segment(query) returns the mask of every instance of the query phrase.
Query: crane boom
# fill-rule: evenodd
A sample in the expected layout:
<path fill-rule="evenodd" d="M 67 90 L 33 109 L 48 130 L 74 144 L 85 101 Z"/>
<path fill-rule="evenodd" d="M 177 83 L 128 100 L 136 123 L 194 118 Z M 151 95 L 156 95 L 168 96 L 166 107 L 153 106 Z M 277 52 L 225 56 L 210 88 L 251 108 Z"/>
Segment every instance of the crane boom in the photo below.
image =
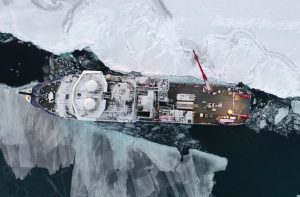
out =
<path fill-rule="evenodd" d="M 209 84 L 208 79 L 205 73 L 204 72 L 199 60 L 198 56 L 193 49 L 194 56 L 194 60 L 195 59 L 200 69 L 204 82 L 205 83 L 204 90 L 208 93 L 212 92 L 212 90 L 213 90 L 211 85 Z"/>

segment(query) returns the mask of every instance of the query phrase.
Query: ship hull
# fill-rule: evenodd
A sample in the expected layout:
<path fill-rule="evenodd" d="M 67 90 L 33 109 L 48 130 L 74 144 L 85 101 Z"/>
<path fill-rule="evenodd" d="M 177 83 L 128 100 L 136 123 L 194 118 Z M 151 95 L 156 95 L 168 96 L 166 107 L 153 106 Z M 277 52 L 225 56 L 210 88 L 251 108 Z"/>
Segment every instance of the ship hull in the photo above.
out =
<path fill-rule="evenodd" d="M 64 118 L 102 122 L 121 122 L 125 123 L 146 122 L 174 124 L 199 125 L 219 125 L 234 126 L 244 124 L 250 116 L 251 108 L 253 97 L 250 91 L 230 84 L 217 84 L 213 85 L 213 91 L 209 93 L 205 92 L 203 88 L 203 84 L 195 82 L 184 82 L 181 80 L 170 80 L 165 77 L 129 76 L 106 76 L 97 71 L 85 71 L 81 76 L 68 76 L 61 79 L 53 80 L 38 84 L 32 87 L 32 93 L 30 103 L 34 106 L 42 109 L 50 114 Z"/>

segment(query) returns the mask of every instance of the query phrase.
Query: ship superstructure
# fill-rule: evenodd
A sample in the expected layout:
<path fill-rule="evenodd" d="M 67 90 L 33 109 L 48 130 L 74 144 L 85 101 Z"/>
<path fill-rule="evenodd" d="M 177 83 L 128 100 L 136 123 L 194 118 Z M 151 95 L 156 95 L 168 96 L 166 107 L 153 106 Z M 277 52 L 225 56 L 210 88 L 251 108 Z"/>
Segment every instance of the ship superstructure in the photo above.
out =
<path fill-rule="evenodd" d="M 57 80 L 50 81 L 35 85 L 30 91 L 31 96 L 27 96 L 32 104 L 50 113 L 64 118 L 93 121 L 118 122 L 134 122 L 139 121 L 160 122 L 190 124 L 216 124 L 234 125 L 243 124 L 249 116 L 251 107 L 251 92 L 242 88 L 236 87 L 232 85 L 219 85 L 215 84 L 213 90 L 209 92 L 206 92 L 205 85 L 198 82 L 179 80 L 170 79 L 170 77 L 158 76 L 139 76 L 130 74 L 119 76 L 109 74 L 105 75 L 100 71 L 83 71 L 81 75 L 69 75 Z"/>

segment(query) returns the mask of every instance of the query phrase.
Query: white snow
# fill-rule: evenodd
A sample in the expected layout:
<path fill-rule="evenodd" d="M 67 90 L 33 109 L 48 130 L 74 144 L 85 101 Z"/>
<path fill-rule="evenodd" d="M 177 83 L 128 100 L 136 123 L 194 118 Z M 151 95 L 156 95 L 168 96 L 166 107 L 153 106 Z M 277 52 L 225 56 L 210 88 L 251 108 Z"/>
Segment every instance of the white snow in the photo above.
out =
<path fill-rule="evenodd" d="M 32 168 L 36 166 L 48 169 L 51 174 L 61 167 L 66 167 L 74 163 L 72 178 L 71 197 L 83 196 L 96 197 L 100 194 L 104 197 L 135 196 L 139 197 L 154 196 L 167 196 L 167 192 L 174 193 L 174 196 L 182 196 L 195 197 L 210 196 L 214 182 L 213 177 L 215 172 L 226 169 L 227 159 L 195 150 L 190 150 L 189 154 L 184 156 L 182 162 L 180 152 L 175 148 L 158 144 L 142 139 L 133 137 L 117 132 L 118 127 L 104 123 L 100 125 L 90 122 L 66 120 L 53 116 L 35 108 L 25 101 L 24 97 L 16 94 L 19 90 L 0 85 L 0 126 L 0 147 L 3 152 L 5 159 L 17 177 L 24 178 Z"/>
<path fill-rule="evenodd" d="M 291 101 L 291 106 L 294 113 L 296 113 L 300 115 L 300 101 L 298 100 L 295 100 Z"/>
<path fill-rule="evenodd" d="M 274 120 L 274 124 L 276 125 L 281 121 L 287 116 L 289 112 L 289 108 L 287 107 L 281 107 L 283 108 L 279 108 L 277 114 L 275 116 Z"/>
<path fill-rule="evenodd" d="M 0 31 L 12 33 L 21 39 L 32 42 L 55 53 L 70 51 L 88 46 L 102 61 L 113 69 L 129 71 L 133 70 L 148 73 L 159 73 L 200 76 L 198 68 L 194 63 L 191 51 L 193 48 L 198 52 L 205 71 L 212 80 L 230 82 L 243 82 L 248 85 L 276 95 L 280 97 L 300 96 L 300 55 L 300 14 L 299 10 L 300 2 L 296 0 L 278 1 L 268 0 L 262 1 L 258 0 L 248 1 L 231 0 L 227 1 L 217 0 L 192 0 L 188 1 L 180 0 L 151 0 L 147 1 L 139 0 L 128 1 L 118 0 L 63 0 L 57 1 L 29 0 L 15 1 L 0 2 Z"/>

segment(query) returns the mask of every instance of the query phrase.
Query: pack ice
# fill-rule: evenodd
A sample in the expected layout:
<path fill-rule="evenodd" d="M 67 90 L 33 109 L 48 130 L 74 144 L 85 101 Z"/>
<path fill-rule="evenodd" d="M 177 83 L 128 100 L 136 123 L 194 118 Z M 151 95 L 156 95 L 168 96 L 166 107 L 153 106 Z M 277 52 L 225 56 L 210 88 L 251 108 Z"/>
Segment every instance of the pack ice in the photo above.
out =
<path fill-rule="evenodd" d="M 139 138 L 135 138 L 113 130 L 115 127 L 103 125 L 98 127 L 93 123 L 61 119 L 34 108 L 24 100 L 21 96 L 17 96 L 17 89 L 0 86 L 0 97 L 1 101 L 0 110 L 0 146 L 6 160 L 17 177 L 23 179 L 34 166 L 46 168 L 53 173 L 61 167 L 66 167 L 74 162 L 74 167 L 72 177 L 71 196 L 87 196 L 91 197 L 106 196 L 110 197 L 131 196 L 145 197 L 154 196 L 192 196 L 190 197 L 210 196 L 212 190 L 214 173 L 221 170 L 225 170 L 227 163 L 226 159 L 193 149 L 189 150 L 189 154 L 183 156 L 182 162 L 181 155 L 176 148 L 158 144 Z"/>
<path fill-rule="evenodd" d="M 212 80 L 228 82 L 242 82 L 250 86 L 281 97 L 287 97 L 300 96 L 300 58 L 299 54 L 300 38 L 300 13 L 298 9 L 300 5 L 300 1 L 279 1 L 275 3 L 271 0 L 262 1 L 258 0 L 247 1 L 233 0 L 226 1 L 218 0 L 158 0 L 134 0 L 130 1 L 116 0 L 58 0 L 54 1 L 38 0 L 8 0 L 0 1 L 0 31 L 11 33 L 22 40 L 31 42 L 45 49 L 55 53 L 60 53 L 88 47 L 107 65 L 112 69 L 118 69 L 128 71 L 140 71 L 147 73 L 182 74 L 200 77 L 198 68 L 194 64 L 191 50 L 195 49 L 200 55 L 202 63 L 207 74 Z"/>
<path fill-rule="evenodd" d="M 260 100 L 258 101 L 259 103 L 253 110 L 251 113 L 251 118 L 247 120 L 246 125 L 252 129 L 257 131 L 262 130 L 266 130 L 273 131 L 279 133 L 283 135 L 287 135 L 293 132 L 300 134 L 300 98 L 286 99 L 281 99 L 276 97 L 272 98 L 270 97 L 266 103 L 264 103 Z"/>

